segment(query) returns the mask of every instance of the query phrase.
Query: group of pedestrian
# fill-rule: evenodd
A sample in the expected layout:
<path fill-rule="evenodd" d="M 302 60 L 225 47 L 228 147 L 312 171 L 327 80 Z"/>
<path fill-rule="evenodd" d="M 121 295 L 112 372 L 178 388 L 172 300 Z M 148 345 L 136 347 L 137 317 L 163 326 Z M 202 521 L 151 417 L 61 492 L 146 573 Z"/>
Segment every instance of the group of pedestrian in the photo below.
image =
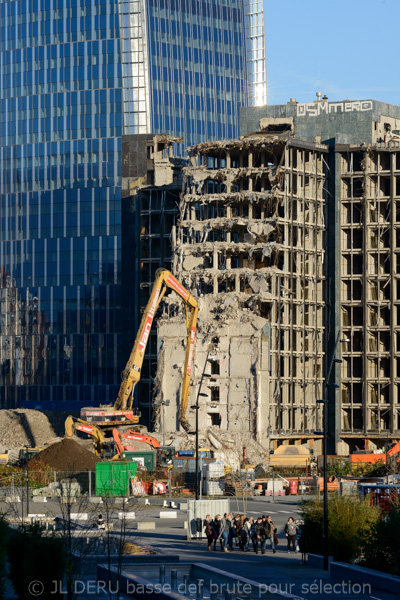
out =
<path fill-rule="evenodd" d="M 235 518 L 233 513 L 225 513 L 222 518 L 218 513 L 213 520 L 211 515 L 207 515 L 204 521 L 204 530 L 207 537 L 208 550 L 212 552 L 212 546 L 216 551 L 218 542 L 221 550 L 225 552 L 231 552 L 234 548 L 238 548 L 242 551 L 247 552 L 252 548 L 256 554 L 265 554 L 269 542 L 273 554 L 276 553 L 276 548 L 278 544 L 277 532 L 277 528 L 274 524 L 270 515 L 265 515 L 261 516 L 256 519 L 252 517 L 246 517 L 242 514 L 237 514 Z M 287 539 L 287 552 L 290 553 L 292 547 L 294 552 L 298 551 L 297 537 L 298 529 L 293 517 L 290 517 L 285 525 L 284 532 Z"/>

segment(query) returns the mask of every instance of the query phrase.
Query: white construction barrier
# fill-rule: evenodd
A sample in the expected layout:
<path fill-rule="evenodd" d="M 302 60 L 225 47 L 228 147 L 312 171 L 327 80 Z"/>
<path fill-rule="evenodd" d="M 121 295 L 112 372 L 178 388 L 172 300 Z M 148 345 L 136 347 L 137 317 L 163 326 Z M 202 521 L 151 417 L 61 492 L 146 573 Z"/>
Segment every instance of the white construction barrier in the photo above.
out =
<path fill-rule="evenodd" d="M 118 518 L 121 519 L 132 520 L 136 518 L 135 516 L 135 512 L 119 512 L 118 514 Z"/>
<path fill-rule="evenodd" d="M 164 512 L 160 512 L 160 518 L 177 518 L 177 512 L 175 511 L 162 511 Z"/>
<path fill-rule="evenodd" d="M 71 520 L 80 521 L 87 521 L 88 519 L 88 514 L 86 513 L 70 513 L 70 516 Z"/>

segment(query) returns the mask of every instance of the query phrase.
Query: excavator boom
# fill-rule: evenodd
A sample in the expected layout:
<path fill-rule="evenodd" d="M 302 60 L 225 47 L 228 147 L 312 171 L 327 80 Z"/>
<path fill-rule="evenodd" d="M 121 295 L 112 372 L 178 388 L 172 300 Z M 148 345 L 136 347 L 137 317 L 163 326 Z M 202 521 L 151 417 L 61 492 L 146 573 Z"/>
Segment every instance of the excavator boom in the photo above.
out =
<path fill-rule="evenodd" d="M 179 417 L 180 424 L 188 431 L 189 427 L 186 417 L 195 341 L 198 310 L 198 305 L 196 300 L 167 269 L 159 269 L 156 274 L 156 279 L 153 286 L 149 300 L 145 309 L 132 351 L 123 373 L 122 380 L 118 395 L 113 407 L 85 408 L 81 409 L 81 416 L 87 421 L 95 422 L 99 426 L 112 426 L 138 423 L 138 416 L 134 415 L 133 406 L 133 397 L 135 386 L 139 382 L 145 353 L 155 315 L 159 305 L 168 288 L 174 290 L 180 297 L 185 304 L 186 312 L 187 339 Z"/>
<path fill-rule="evenodd" d="M 156 274 L 156 279 L 147 305 L 145 309 L 132 352 L 125 368 L 121 385 L 114 409 L 121 410 L 132 409 L 134 388 L 140 379 L 142 366 L 145 352 L 149 338 L 153 320 L 159 305 L 168 288 L 174 290 L 181 298 L 186 305 L 188 333 L 188 340 L 185 361 L 184 377 L 182 387 L 182 397 L 180 415 L 180 421 L 184 418 L 186 411 L 193 357 L 198 308 L 197 301 L 179 282 L 168 270 L 159 269 Z"/>
<path fill-rule="evenodd" d="M 89 425 L 85 422 L 78 419 L 74 420 L 72 416 L 68 416 L 65 422 L 65 434 L 67 438 L 72 438 L 77 430 L 87 434 L 92 437 L 95 450 L 96 454 L 100 456 L 103 452 L 103 448 L 105 440 L 104 435 L 100 429 L 94 425 Z"/>

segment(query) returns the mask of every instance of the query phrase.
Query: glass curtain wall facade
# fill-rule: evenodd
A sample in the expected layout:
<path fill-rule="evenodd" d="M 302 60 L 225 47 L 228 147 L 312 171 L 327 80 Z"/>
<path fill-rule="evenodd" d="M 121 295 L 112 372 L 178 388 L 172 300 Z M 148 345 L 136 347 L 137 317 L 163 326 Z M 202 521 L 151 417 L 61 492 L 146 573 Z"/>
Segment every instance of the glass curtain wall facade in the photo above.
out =
<path fill-rule="evenodd" d="M 185 145 L 216 137 L 233 137 L 238 134 L 239 106 L 249 104 L 248 52 L 251 47 L 247 3 L 243 0 L 40 0 L 0 1 L 0 335 L 0 407 L 26 406 L 72 410 L 82 405 L 113 402 L 119 389 L 120 375 L 127 358 L 122 350 L 133 343 L 135 332 L 125 324 L 126 302 L 133 289 L 122 272 L 122 254 L 135 256 L 139 241 L 125 234 L 122 225 L 121 175 L 122 141 L 124 134 L 164 132 L 185 138 Z"/>

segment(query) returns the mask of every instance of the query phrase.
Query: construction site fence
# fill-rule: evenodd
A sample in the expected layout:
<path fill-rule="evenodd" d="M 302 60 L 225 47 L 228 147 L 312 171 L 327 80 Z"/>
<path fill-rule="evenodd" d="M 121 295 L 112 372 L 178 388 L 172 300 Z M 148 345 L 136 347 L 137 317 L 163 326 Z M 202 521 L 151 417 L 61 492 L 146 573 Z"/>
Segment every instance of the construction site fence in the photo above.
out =
<path fill-rule="evenodd" d="M 24 496 L 29 488 L 30 495 L 52 497 L 63 496 L 92 497 L 96 496 L 96 482 L 95 471 L 31 471 L 4 473 L 0 474 L 0 499 L 9 496 L 20 496 L 23 489 Z M 272 499 L 277 499 L 281 496 L 295 495 L 304 497 L 323 494 L 323 477 L 296 477 L 273 474 L 260 480 L 249 474 L 237 474 L 224 479 L 224 489 L 223 496 L 251 497 L 268 496 Z M 154 478 L 154 474 L 141 473 L 139 477 L 146 495 L 152 495 L 155 491 L 164 490 L 171 496 L 187 496 L 195 490 L 195 476 L 189 481 L 182 478 L 181 474 L 176 474 L 172 471 L 168 473 L 168 478 Z M 349 487 L 345 482 L 341 482 L 339 478 L 331 478 L 328 482 L 328 493 L 348 494 L 356 492 L 356 486 Z M 204 496 L 205 483 L 200 471 L 198 482 L 200 493 Z M 163 482 L 163 487 L 158 486 L 159 482 Z"/>
<path fill-rule="evenodd" d="M 42 471 L 26 470 L 15 472 L 4 472 L 0 474 L 0 498 L 25 495 L 28 488 L 31 496 L 45 496 L 49 498 L 63 496 L 92 497 L 96 496 L 96 471 L 64 471 L 48 470 Z M 144 471 L 137 475 L 143 493 L 150 495 L 165 491 L 176 496 L 187 490 L 186 482 L 180 473 L 175 474 L 170 470 L 167 475 L 158 475 Z M 127 484 L 124 495 L 128 495 L 128 486 L 131 491 L 133 486 Z M 101 496 L 107 495 L 102 488 Z M 110 495 L 116 496 L 110 490 Z"/>

